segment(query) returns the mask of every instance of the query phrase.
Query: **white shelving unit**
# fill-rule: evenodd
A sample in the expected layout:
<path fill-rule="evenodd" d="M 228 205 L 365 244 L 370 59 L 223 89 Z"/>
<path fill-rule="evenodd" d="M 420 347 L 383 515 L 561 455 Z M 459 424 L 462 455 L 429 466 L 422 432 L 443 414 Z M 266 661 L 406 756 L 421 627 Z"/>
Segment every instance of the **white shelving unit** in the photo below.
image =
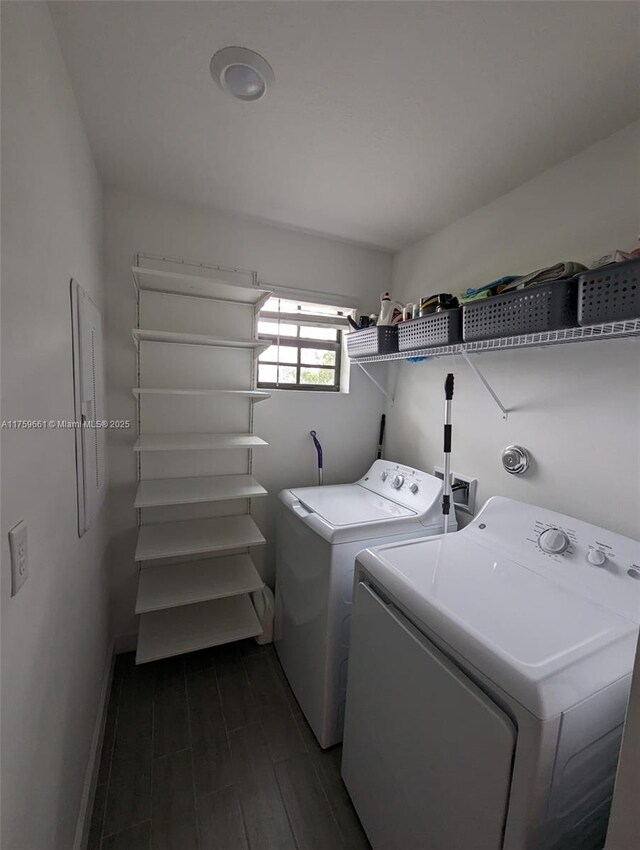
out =
<path fill-rule="evenodd" d="M 187 345 L 197 345 L 210 346 L 218 348 L 243 349 L 254 350 L 259 353 L 269 347 L 270 343 L 255 339 L 250 340 L 221 338 L 198 334 L 144 329 L 132 329 L 132 335 L 137 348 L 141 342 L 148 342 Z"/>
<path fill-rule="evenodd" d="M 134 452 L 157 451 L 187 451 L 194 450 L 201 451 L 251 449 L 267 446 L 269 444 L 258 436 L 251 434 L 214 433 L 206 434 L 200 434 L 180 433 L 178 434 L 145 434 L 140 436 L 134 446 Z"/>
<path fill-rule="evenodd" d="M 138 295 L 142 292 L 151 292 L 169 295 L 193 297 L 234 304 L 246 304 L 260 309 L 270 296 L 272 292 L 253 286 L 244 286 L 227 281 L 181 274 L 137 267 L 132 267 L 132 274 L 134 287 Z"/>
<path fill-rule="evenodd" d="M 640 337 L 640 318 L 622 321 L 533 333 L 499 338 L 459 343 L 451 345 L 430 347 L 386 354 L 351 358 L 351 362 L 359 367 L 388 399 L 393 404 L 395 398 L 367 371 L 366 364 L 372 363 L 425 360 L 460 355 L 484 387 L 500 410 L 504 419 L 508 418 L 509 410 L 505 407 L 487 379 L 473 361 L 471 355 L 500 351 L 542 347 L 572 343 Z"/>
<path fill-rule="evenodd" d="M 143 663 L 260 635 L 262 629 L 249 595 L 232 596 L 191 605 L 182 605 L 142 614 L 140 618 L 136 663 Z"/>
<path fill-rule="evenodd" d="M 250 515 L 251 499 L 264 497 L 268 493 L 252 475 L 252 450 L 268 444 L 253 432 L 253 403 L 269 398 L 270 393 L 255 389 L 255 358 L 269 346 L 257 338 L 257 312 L 272 293 L 258 287 L 255 273 L 244 274 L 245 283 L 238 283 L 239 270 L 206 267 L 211 277 L 201 277 L 202 266 L 192 275 L 141 267 L 139 262 L 131 269 L 137 305 L 137 322 L 131 332 L 136 346 L 138 386 L 132 388 L 138 410 L 138 438 L 134 446 L 138 465 L 138 487 L 135 499 L 139 528 L 135 558 L 140 567 L 136 611 L 140 618 L 136 662 L 142 663 L 261 634 L 262 629 L 251 598 L 265 587 L 248 550 L 265 544 L 265 538 Z M 207 347 L 212 366 L 199 367 L 203 383 L 216 383 L 216 351 L 234 349 L 251 370 L 239 368 L 237 388 L 213 388 L 141 386 L 141 361 L 144 357 L 146 382 L 163 384 L 164 365 L 152 366 L 159 344 L 175 345 L 176 357 L 185 356 L 181 376 L 197 374 L 190 366 L 189 346 Z M 154 397 L 167 397 L 161 408 L 154 407 L 153 431 L 157 430 L 158 410 L 173 404 L 173 427 L 183 428 L 182 411 L 177 422 L 175 406 L 188 397 L 210 397 L 216 404 L 205 409 L 189 407 L 194 416 L 206 417 L 205 429 L 176 433 L 147 432 L 143 404 L 151 404 Z M 202 453 L 203 475 L 183 471 L 182 477 L 163 477 L 166 464 L 161 453 L 151 478 L 142 474 L 146 453 L 195 452 Z M 206 315 L 212 316 L 211 335 L 170 330 L 150 330 L 140 326 L 145 297 L 156 299 L 151 306 L 152 319 L 180 316 L 180 324 L 189 326 L 188 315 L 196 316 L 199 327 L 207 329 Z M 230 515 L 151 522 L 145 521 L 145 509 L 162 507 L 169 516 L 177 505 L 188 512 L 190 505 L 228 503 Z M 219 451 L 246 452 L 246 473 L 204 474 L 205 462 L 214 464 Z M 227 313 L 234 317 L 236 338 L 223 319 L 225 308 L 247 307 L 252 313 Z M 234 400 L 233 416 L 242 419 L 243 401 L 246 405 L 246 424 L 229 419 L 231 413 L 224 414 L 227 402 Z M 211 427 L 210 416 L 216 413 L 233 428 Z M 158 299 L 180 299 L 168 311 Z M 182 263 L 146 257 L 156 265 Z M 243 463 L 241 454 L 239 460 L 228 461 L 232 468 Z M 229 372 L 224 374 L 224 384 L 229 384 Z M 205 302 L 218 302 L 208 308 Z"/>
<path fill-rule="evenodd" d="M 220 389 L 196 388 L 143 388 L 137 387 L 132 389 L 133 394 L 137 398 L 144 395 L 189 396 L 225 396 L 251 399 L 255 403 L 270 398 L 271 394 L 267 391 L 253 390 Z"/>
<path fill-rule="evenodd" d="M 250 557 L 244 554 L 195 561 L 176 565 L 158 566 L 141 570 L 136 608 L 138 614 L 250 593 L 261 589 L 263 583 Z"/>
<path fill-rule="evenodd" d="M 172 522 L 154 523 L 140 526 L 135 556 L 138 562 L 200 554 L 208 554 L 219 551 L 224 552 L 244 547 L 263 545 L 266 541 L 250 515 L 239 515 Z"/>
<path fill-rule="evenodd" d="M 250 474 L 239 475 L 203 476 L 193 477 L 143 480 L 139 484 L 134 504 L 135 508 L 234 500 L 266 496 L 267 492 Z"/>
<path fill-rule="evenodd" d="M 509 350 L 608 339 L 615 339 L 640 336 L 640 318 L 618 322 L 606 323 L 588 326 L 541 332 L 501 338 L 461 343 L 437 347 L 425 348 L 382 355 L 375 355 L 356 358 L 352 358 L 354 363 L 386 362 L 416 358 L 432 358 L 462 354 L 477 354 L 494 351 Z"/>

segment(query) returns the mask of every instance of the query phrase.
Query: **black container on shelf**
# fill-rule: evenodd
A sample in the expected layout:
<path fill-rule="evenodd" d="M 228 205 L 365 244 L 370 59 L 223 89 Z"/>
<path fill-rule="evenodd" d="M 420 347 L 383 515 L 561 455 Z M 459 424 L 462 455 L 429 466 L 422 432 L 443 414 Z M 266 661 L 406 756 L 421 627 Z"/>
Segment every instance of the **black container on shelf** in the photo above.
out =
<path fill-rule="evenodd" d="M 434 295 L 421 297 L 418 302 L 420 317 L 424 317 L 440 311 L 452 309 L 459 306 L 458 298 L 449 293 L 441 293 Z"/>
<path fill-rule="evenodd" d="M 463 341 L 471 341 L 513 336 L 560 329 L 575 326 L 577 321 L 577 277 L 544 283 L 496 296 L 490 297 L 463 305 Z"/>
<path fill-rule="evenodd" d="M 461 342 L 462 336 L 462 313 L 461 308 L 453 308 L 421 317 L 398 324 L 398 351 L 409 351 L 424 348 L 449 345 Z"/>
<path fill-rule="evenodd" d="M 640 318 L 640 258 L 618 263 L 612 264 L 580 274 L 578 278 L 578 324 L 582 326 L 636 318 Z"/>
<path fill-rule="evenodd" d="M 398 325 L 390 326 L 376 326 L 357 331 L 353 331 L 346 336 L 347 350 L 350 357 L 354 359 L 361 357 L 398 352 Z"/>

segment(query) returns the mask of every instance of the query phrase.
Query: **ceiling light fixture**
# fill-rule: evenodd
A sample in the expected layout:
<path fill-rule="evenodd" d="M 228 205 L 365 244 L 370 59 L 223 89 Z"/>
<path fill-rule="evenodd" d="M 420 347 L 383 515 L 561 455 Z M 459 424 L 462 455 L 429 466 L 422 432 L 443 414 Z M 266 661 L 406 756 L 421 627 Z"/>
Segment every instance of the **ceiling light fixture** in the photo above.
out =
<path fill-rule="evenodd" d="M 219 87 L 241 101 L 257 101 L 265 95 L 267 88 L 272 86 L 275 80 L 275 76 L 273 70 L 267 61 L 259 54 L 246 48 L 232 46 L 224 48 L 216 52 L 212 58 L 210 65 L 211 75 Z"/>

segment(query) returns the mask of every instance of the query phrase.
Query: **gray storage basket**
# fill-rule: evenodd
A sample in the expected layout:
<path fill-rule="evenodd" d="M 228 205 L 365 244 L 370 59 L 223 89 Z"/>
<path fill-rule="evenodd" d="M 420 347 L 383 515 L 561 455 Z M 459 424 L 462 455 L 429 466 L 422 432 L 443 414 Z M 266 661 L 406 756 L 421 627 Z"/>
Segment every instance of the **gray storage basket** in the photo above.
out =
<path fill-rule="evenodd" d="M 398 351 L 408 351 L 437 346 L 444 346 L 459 343 L 462 337 L 462 312 L 460 308 L 454 308 L 404 322 L 398 325 Z"/>
<path fill-rule="evenodd" d="M 376 326 L 349 333 L 346 337 L 348 354 L 352 358 L 356 359 L 360 357 L 382 354 L 394 353 L 398 351 L 398 325 L 390 326 Z"/>
<path fill-rule="evenodd" d="M 465 341 L 482 340 L 548 331 L 575 326 L 577 321 L 577 278 L 570 278 L 536 285 L 502 295 L 490 297 L 463 305 L 463 337 Z"/>
<path fill-rule="evenodd" d="M 581 326 L 629 319 L 640 318 L 640 259 L 605 266 L 579 275 L 578 310 L 578 322 Z"/>

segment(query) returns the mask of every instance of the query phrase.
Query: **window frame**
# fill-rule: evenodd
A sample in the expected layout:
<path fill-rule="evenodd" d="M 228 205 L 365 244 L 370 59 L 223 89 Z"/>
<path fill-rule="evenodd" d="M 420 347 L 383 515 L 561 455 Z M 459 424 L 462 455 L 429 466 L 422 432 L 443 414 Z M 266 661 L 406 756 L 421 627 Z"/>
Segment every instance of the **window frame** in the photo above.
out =
<path fill-rule="evenodd" d="M 336 340 L 319 340 L 311 339 L 301 336 L 301 328 L 303 315 L 295 322 L 289 319 L 274 316 L 272 311 L 263 310 L 271 315 L 263 315 L 261 310 L 257 315 L 257 321 L 280 321 L 284 324 L 296 324 L 297 336 L 280 336 L 258 332 L 258 338 L 272 345 L 281 346 L 288 346 L 296 349 L 297 354 L 296 363 L 285 363 L 257 358 L 256 375 L 256 388 L 261 389 L 321 392 L 341 392 L 341 383 L 343 332 L 340 328 L 336 327 Z M 296 383 L 269 382 L 259 381 L 259 365 L 284 366 L 296 367 Z M 301 368 L 310 368 L 327 369 L 334 372 L 334 384 L 304 384 L 300 382 Z M 301 354 L 304 349 L 326 350 L 335 352 L 335 362 L 333 366 L 306 364 L 301 363 Z M 347 312 L 340 309 L 334 316 L 344 318 Z M 315 303 L 300 300 L 300 303 Z M 311 319 L 309 326 L 315 324 Z M 327 314 L 328 320 L 332 314 Z"/>

